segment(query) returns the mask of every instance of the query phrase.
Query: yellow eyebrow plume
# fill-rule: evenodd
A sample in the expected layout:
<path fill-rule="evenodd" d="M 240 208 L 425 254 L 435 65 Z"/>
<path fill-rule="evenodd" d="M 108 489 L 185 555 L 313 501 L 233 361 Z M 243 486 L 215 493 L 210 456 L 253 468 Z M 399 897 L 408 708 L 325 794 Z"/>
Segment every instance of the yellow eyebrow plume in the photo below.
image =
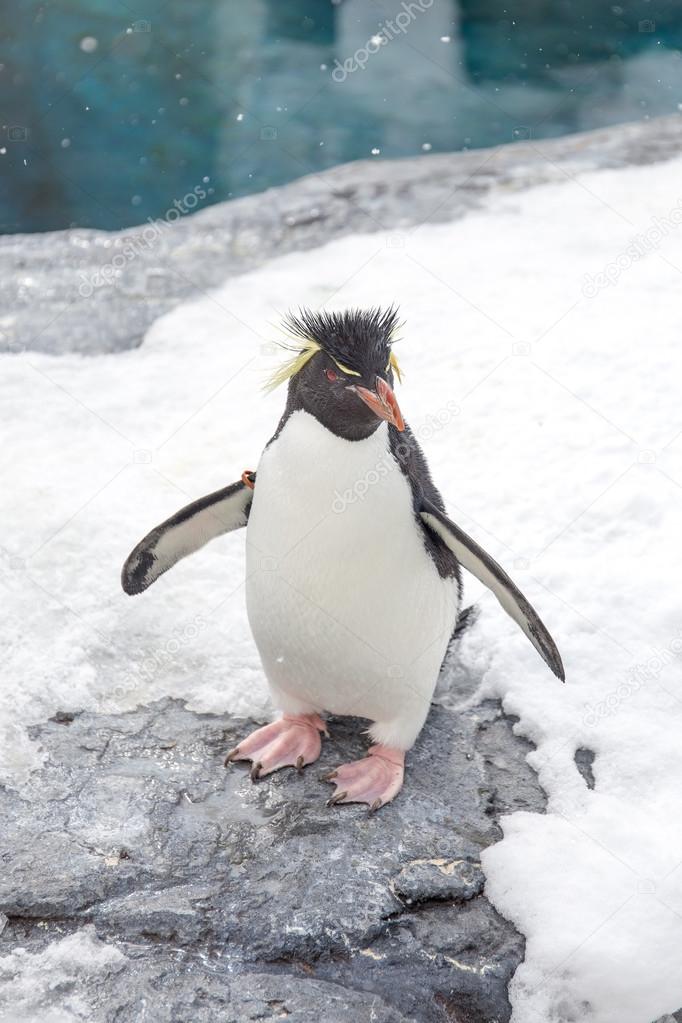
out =
<path fill-rule="evenodd" d="M 346 366 L 337 360 L 332 357 L 333 360 L 339 369 L 344 373 L 348 375 L 360 377 L 362 374 Z"/>
<path fill-rule="evenodd" d="M 272 391 L 298 373 L 307 363 L 322 347 L 312 339 L 308 339 L 303 346 L 294 357 L 288 360 L 277 370 L 271 375 L 264 385 L 264 389 L 268 392 Z"/>
<path fill-rule="evenodd" d="M 302 344 L 282 346 L 294 352 L 293 356 L 285 361 L 266 381 L 264 385 L 264 391 L 270 392 L 299 373 L 312 357 L 318 352 L 324 350 L 321 344 L 310 336 L 304 340 Z M 386 372 L 392 369 L 400 383 L 402 383 L 402 373 L 395 354 L 391 352 Z M 341 372 L 347 375 L 355 377 L 362 377 L 361 373 L 347 366 L 332 356 L 330 356 Z"/>
<path fill-rule="evenodd" d="M 391 353 L 387 369 L 392 368 L 399 382 L 402 383 L 402 373 L 395 355 L 392 351 Z"/>

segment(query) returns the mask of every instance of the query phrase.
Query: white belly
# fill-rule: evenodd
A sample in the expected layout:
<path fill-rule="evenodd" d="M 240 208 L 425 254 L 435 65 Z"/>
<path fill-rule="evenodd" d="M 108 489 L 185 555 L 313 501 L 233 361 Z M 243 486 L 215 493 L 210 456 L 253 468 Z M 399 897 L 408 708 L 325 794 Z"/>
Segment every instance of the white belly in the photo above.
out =
<path fill-rule="evenodd" d="M 389 451 L 385 423 L 368 440 L 351 442 L 337 437 L 302 410 L 291 416 L 278 438 L 262 455 L 247 530 L 247 606 L 250 623 L 276 703 L 285 710 L 320 710 L 367 717 L 380 724 L 372 730 L 376 740 L 396 745 L 410 746 L 423 724 L 458 610 L 456 581 L 441 579 L 415 522 L 409 485 Z"/>

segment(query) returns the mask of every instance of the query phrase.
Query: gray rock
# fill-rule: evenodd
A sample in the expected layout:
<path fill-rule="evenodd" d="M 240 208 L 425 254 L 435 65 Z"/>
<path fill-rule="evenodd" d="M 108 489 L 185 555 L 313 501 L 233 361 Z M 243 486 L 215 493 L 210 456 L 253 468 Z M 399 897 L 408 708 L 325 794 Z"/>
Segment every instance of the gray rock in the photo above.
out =
<path fill-rule="evenodd" d="M 388 244 L 401 245 L 400 231 L 418 223 L 450 221 L 479 206 L 492 190 L 514 191 L 589 170 L 655 162 L 675 156 L 682 150 L 682 119 L 676 115 L 556 139 L 516 143 L 491 149 L 380 162 L 364 161 L 347 164 L 256 195 L 216 205 L 174 222 L 113 233 L 80 229 L 37 235 L 12 235 L 0 239 L 0 351 L 27 351 L 99 353 L 138 347 L 151 322 L 180 302 L 195 297 L 230 277 L 258 266 L 274 255 L 309 248 L 351 232 L 393 232 Z"/>
<path fill-rule="evenodd" d="M 593 770 L 593 766 L 595 758 L 595 752 L 585 747 L 581 747 L 576 750 L 574 754 L 574 761 L 579 772 L 585 781 L 588 788 L 592 790 L 595 786 L 595 779 Z"/>
<path fill-rule="evenodd" d="M 189 712 L 180 701 L 168 700 L 122 715 L 62 714 L 31 731 L 46 753 L 45 765 L 20 791 L 0 790 L 3 829 L 0 909 L 8 919 L 0 941 L 2 956 L 20 946 L 35 953 L 57 938 L 92 925 L 101 940 L 120 949 L 127 958 L 103 976 L 85 976 L 74 981 L 94 1020 L 128 1023 L 149 1017 L 154 1023 L 271 1020 L 334 1021 L 501 1023 L 510 1017 L 507 984 L 523 956 L 524 940 L 484 899 L 480 851 L 500 838 L 497 814 L 516 807 L 541 812 L 545 802 L 524 756 L 529 746 L 512 736 L 511 725 L 493 701 L 461 713 L 436 705 L 410 757 L 406 787 L 394 803 L 372 816 L 361 806 L 325 807 L 331 789 L 318 776 L 341 762 L 362 755 L 367 746 L 359 721 L 332 719 L 320 762 L 302 774 L 284 770 L 253 785 L 244 764 L 223 768 L 223 756 L 251 726 L 251 722 Z"/>

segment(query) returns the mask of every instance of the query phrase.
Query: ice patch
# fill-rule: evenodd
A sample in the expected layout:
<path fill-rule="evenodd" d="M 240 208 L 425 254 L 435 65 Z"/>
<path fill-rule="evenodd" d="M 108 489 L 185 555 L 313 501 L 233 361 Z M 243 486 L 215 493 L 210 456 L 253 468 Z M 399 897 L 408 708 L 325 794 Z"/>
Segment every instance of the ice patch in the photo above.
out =
<path fill-rule="evenodd" d="M 87 926 L 80 931 L 48 945 L 41 953 L 31 953 L 21 947 L 8 956 L 0 957 L 0 1023 L 91 1023 L 98 1018 L 94 1013 L 93 998 L 88 992 L 88 984 L 95 984 L 102 975 L 120 968 L 126 957 L 117 949 L 98 940 L 93 926 Z"/>

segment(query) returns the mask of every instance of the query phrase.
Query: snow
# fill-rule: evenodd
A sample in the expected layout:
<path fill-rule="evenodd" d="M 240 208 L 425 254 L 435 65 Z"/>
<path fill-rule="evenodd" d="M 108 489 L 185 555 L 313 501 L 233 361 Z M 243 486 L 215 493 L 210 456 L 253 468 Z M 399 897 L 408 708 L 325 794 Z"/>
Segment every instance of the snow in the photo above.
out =
<path fill-rule="evenodd" d="M 40 952 L 33 953 L 21 948 L 6 956 L 0 957 L 0 1023 L 93 1023 L 93 996 L 86 993 L 85 984 L 91 989 L 96 987 L 102 975 L 120 969 L 126 958 L 119 950 L 98 940 L 93 926 L 88 926 L 73 934 L 53 942 Z"/>
<path fill-rule="evenodd" d="M 466 596 L 482 601 L 481 623 L 461 645 L 465 667 L 481 678 L 481 695 L 499 696 L 537 748 L 529 757 L 549 798 L 547 815 L 516 813 L 503 819 L 504 839 L 484 854 L 488 896 L 527 937 L 526 957 L 511 986 L 515 1023 L 647 1023 L 682 1006 L 682 977 L 677 960 L 682 941 L 682 777 L 679 580 L 682 569 L 682 426 L 680 408 L 679 292 L 682 257 L 679 186 L 682 160 L 669 164 L 571 177 L 557 167 L 557 183 L 525 192 L 510 189 L 459 222 L 342 239 L 320 250 L 287 256 L 205 295 L 156 322 L 138 351 L 98 357 L 24 355 L 2 358 L 4 442 L 2 562 L 4 685 L 0 694 L 0 777 L 20 788 L 42 755 L 25 728 L 61 710 L 123 710 L 168 694 L 185 698 L 197 710 L 267 715 L 267 694 L 245 617 L 243 534 L 228 535 L 177 567 L 140 598 L 129 599 L 118 588 L 119 566 L 134 543 L 152 526 L 195 497 L 216 489 L 255 465 L 282 407 L 283 393 L 263 396 L 259 387 L 272 367 L 276 321 L 293 303 L 338 308 L 399 300 L 406 327 L 397 351 L 407 378 L 398 393 L 404 413 L 421 438 L 452 516 L 505 565 L 548 624 L 563 655 L 568 682 L 562 687 L 490 595 L 470 580 Z M 595 750 L 595 790 L 589 790 L 573 761 L 576 748 Z"/>

